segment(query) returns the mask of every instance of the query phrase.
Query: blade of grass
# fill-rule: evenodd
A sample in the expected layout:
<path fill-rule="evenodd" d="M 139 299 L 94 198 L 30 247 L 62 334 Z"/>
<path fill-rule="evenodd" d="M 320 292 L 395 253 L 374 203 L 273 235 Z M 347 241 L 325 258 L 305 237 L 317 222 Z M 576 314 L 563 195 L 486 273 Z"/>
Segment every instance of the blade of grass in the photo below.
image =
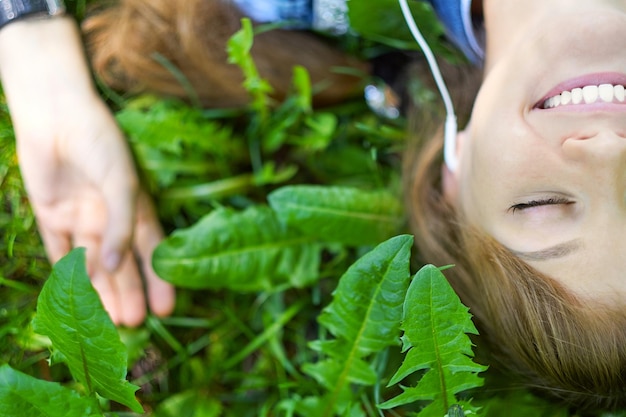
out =
<path fill-rule="evenodd" d="M 191 83 L 183 73 L 173 63 L 160 53 L 156 52 L 152 54 L 152 58 L 158 63 L 168 70 L 176 79 L 181 85 L 187 94 L 189 99 L 194 107 L 199 108 L 203 108 L 199 97 L 195 89 Z"/>
<path fill-rule="evenodd" d="M 252 340 L 234 356 L 229 359 L 224 365 L 223 369 L 229 369 L 241 362 L 265 343 L 275 334 L 283 328 L 285 324 L 289 322 L 305 305 L 305 302 L 300 301 L 286 310 L 282 316 L 262 333 Z"/>

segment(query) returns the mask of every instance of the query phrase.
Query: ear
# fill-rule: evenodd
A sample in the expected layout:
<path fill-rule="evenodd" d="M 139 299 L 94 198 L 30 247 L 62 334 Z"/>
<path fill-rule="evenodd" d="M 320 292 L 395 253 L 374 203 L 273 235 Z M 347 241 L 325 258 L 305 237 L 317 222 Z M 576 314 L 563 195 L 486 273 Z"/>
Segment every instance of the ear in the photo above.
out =
<path fill-rule="evenodd" d="M 444 197 L 450 204 L 456 204 L 459 193 L 459 178 L 461 169 L 460 162 L 453 172 L 445 163 L 442 166 L 442 184 Z M 468 136 L 468 132 L 467 129 L 457 133 L 456 140 L 456 147 L 455 152 L 457 161 L 461 160 L 462 153 L 466 146 L 464 146 Z"/>

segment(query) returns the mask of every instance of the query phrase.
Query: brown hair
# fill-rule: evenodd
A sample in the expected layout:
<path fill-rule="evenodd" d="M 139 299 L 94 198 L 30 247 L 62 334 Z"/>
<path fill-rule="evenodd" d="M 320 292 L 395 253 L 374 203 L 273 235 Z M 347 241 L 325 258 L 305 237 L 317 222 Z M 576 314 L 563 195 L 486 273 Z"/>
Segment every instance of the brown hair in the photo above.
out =
<path fill-rule="evenodd" d="M 181 72 L 204 106 L 211 107 L 241 106 L 250 99 L 242 86 L 243 76 L 238 67 L 227 62 L 226 44 L 230 36 L 241 28 L 241 14 L 231 2 L 218 0 L 188 0 L 182 1 L 160 0 L 122 0 L 112 5 L 107 5 L 93 10 L 82 26 L 94 72 L 110 87 L 127 92 L 149 92 L 189 99 L 189 90 L 171 68 Z M 313 98 L 317 105 L 332 104 L 360 91 L 361 76 L 368 71 L 368 65 L 328 45 L 320 38 L 309 33 L 281 30 L 271 30 L 255 36 L 252 53 L 261 76 L 267 79 L 274 88 L 274 97 L 280 101 L 289 91 L 294 65 L 301 65 L 309 70 L 312 83 L 321 90 Z M 349 67 L 353 72 L 335 71 L 338 67 Z"/>
<path fill-rule="evenodd" d="M 441 184 L 443 134 L 439 123 L 428 122 L 419 111 L 416 131 L 424 132 L 407 152 L 404 169 L 407 201 L 411 226 L 415 234 L 419 260 L 438 265 L 455 265 L 444 273 L 465 304 L 469 306 L 481 334 L 476 343 L 488 350 L 490 361 L 500 369 L 528 387 L 581 408 L 614 408 L 626 405 L 626 308 L 614 308 L 580 300 L 553 279 L 540 273 L 513 255 L 495 240 L 468 224 L 463 217 L 443 196 Z M 445 74 L 449 82 L 456 81 L 450 92 L 471 92 L 456 100 L 457 110 L 468 118 L 473 97 L 477 88 L 477 77 L 469 75 L 462 67 L 456 74 Z M 463 86 L 469 80 L 472 87 Z M 425 116 L 432 118 L 432 111 Z"/>

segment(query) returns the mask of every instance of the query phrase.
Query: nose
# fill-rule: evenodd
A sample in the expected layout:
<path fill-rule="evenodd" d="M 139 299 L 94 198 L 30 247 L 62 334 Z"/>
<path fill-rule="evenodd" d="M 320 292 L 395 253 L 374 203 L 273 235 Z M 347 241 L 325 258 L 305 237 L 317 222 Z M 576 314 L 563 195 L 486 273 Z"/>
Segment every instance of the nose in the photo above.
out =
<path fill-rule="evenodd" d="M 576 172 L 576 176 L 580 178 L 581 184 L 586 184 L 588 197 L 595 196 L 592 200 L 599 204 L 606 210 L 619 210 L 623 213 L 626 208 L 626 138 L 612 130 L 601 130 L 590 136 L 567 139 L 562 146 L 564 156 L 572 162 L 572 167 Z M 587 202 L 593 206 L 592 201 Z"/>
<path fill-rule="evenodd" d="M 626 137 L 621 133 L 611 129 L 603 129 L 586 135 L 569 138 L 564 141 L 562 146 L 562 150 L 565 157 L 570 160 L 599 167 L 604 167 L 623 168 L 626 173 Z"/>

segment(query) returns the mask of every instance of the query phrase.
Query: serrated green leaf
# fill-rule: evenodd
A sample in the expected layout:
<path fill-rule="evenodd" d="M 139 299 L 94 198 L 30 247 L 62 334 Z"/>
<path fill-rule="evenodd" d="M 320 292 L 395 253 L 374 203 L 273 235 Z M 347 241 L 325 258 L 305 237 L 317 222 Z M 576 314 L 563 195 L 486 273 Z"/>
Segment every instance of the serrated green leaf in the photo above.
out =
<path fill-rule="evenodd" d="M 84 249 L 78 248 L 73 250 L 54 265 L 50 277 L 44 286 L 38 299 L 37 314 L 33 322 L 33 327 L 36 332 L 49 337 L 54 348 L 62 354 L 74 378 L 83 385 L 89 393 L 95 392 L 108 399 L 124 404 L 136 412 L 143 412 L 142 407 L 133 395 L 138 388 L 126 381 L 127 351 L 120 339 L 114 324 L 104 309 L 98 295 L 92 286 L 86 271 Z"/>
<path fill-rule="evenodd" d="M 304 151 L 313 153 L 319 158 L 320 152 L 328 148 L 336 137 L 336 132 L 339 121 L 334 113 L 318 111 L 304 116 L 304 125 L 307 129 L 302 129 L 295 134 L 288 142 L 296 146 Z"/>
<path fill-rule="evenodd" d="M 409 278 L 409 261 L 413 238 L 407 235 L 402 235 L 387 240 L 365 255 L 352 265 L 341 278 L 337 288 L 333 294 L 333 300 L 324 310 L 317 320 L 335 336 L 336 340 L 317 343 L 316 347 L 329 358 L 316 364 L 306 364 L 302 370 L 311 375 L 329 390 L 323 408 L 318 411 L 316 416 L 328 416 L 341 414 L 352 408 L 349 404 L 351 400 L 350 383 L 372 385 L 376 382 L 376 374 L 367 361 L 367 357 L 397 343 L 402 312 L 402 305 Z"/>
<path fill-rule="evenodd" d="M 408 350 L 401 366 L 388 384 L 395 384 L 416 371 L 427 370 L 415 387 L 403 388 L 403 393 L 396 397 L 379 405 L 380 408 L 387 409 L 421 400 L 434 401 L 420 412 L 420 416 L 440 416 L 445 414 L 451 405 L 456 402 L 455 395 L 462 391 L 481 386 L 483 381 L 477 374 L 483 371 L 487 368 L 473 362 L 472 344 L 467 334 L 478 334 L 467 308 L 463 305 L 439 269 L 431 265 L 427 265 L 418 272 L 409 286 L 403 309 L 402 330 L 404 330 L 403 341 L 404 348 Z"/>
<path fill-rule="evenodd" d="M 357 357 L 351 359 L 349 370 L 346 365 L 335 359 L 326 360 L 313 364 L 308 364 L 303 368 L 306 373 L 314 378 L 321 384 L 326 386 L 326 388 L 331 390 L 336 387 L 333 385 L 328 385 L 333 381 L 337 381 L 342 377 L 341 373 L 347 371 L 346 380 L 351 383 L 363 385 L 374 385 L 377 379 L 377 375 L 367 362 Z"/>
<path fill-rule="evenodd" d="M 302 185 L 283 187 L 271 193 L 268 198 L 270 204 L 281 220 L 291 227 L 297 228 L 308 235 L 329 242 L 335 242 L 351 245 L 370 245 L 377 244 L 396 234 L 403 221 L 403 210 L 400 201 L 387 191 L 368 191 L 347 187 L 338 187 Z"/>
<path fill-rule="evenodd" d="M 293 69 L 293 79 L 292 83 L 295 91 L 294 95 L 296 100 L 297 106 L 302 112 L 310 112 L 312 109 L 312 90 L 310 78 L 308 70 L 304 67 L 296 64 Z"/>
<path fill-rule="evenodd" d="M 197 181 L 218 178 L 230 175 L 230 169 L 241 160 L 247 157 L 247 151 L 241 138 L 235 138 L 231 128 L 203 116 L 201 111 L 178 102 L 160 101 L 153 103 L 144 103 L 148 98 L 141 98 L 117 113 L 116 118 L 128 138 L 140 167 L 145 174 L 152 188 L 157 189 L 171 186 L 178 180 Z"/>
<path fill-rule="evenodd" d="M 153 255 L 153 264 L 156 272 L 164 279 L 180 287 L 195 288 L 226 288 L 239 291 L 255 291 L 271 289 L 274 285 L 287 284 L 296 287 L 303 287 L 317 281 L 321 249 L 319 245 L 284 226 L 277 220 L 273 211 L 267 207 L 254 206 L 242 212 L 225 209 L 218 209 L 206 216 L 190 228 L 178 230 L 159 245 Z"/>
<path fill-rule="evenodd" d="M 15 370 L 4 364 L 0 369 L 0 417 L 78 417 L 101 416 L 98 410 L 97 404 L 93 399 L 81 396 L 76 392 L 57 383 L 40 380 Z"/>
<path fill-rule="evenodd" d="M 232 35 L 227 44 L 228 61 L 240 67 L 245 77 L 243 85 L 252 98 L 252 107 L 258 114 L 263 121 L 268 117 L 268 113 L 270 100 L 269 93 L 273 92 L 271 85 L 264 79 L 260 75 L 250 52 L 254 41 L 254 33 L 252 23 L 249 18 L 241 18 L 242 28 Z"/>
<path fill-rule="evenodd" d="M 337 287 L 333 294 L 333 301 L 323 311 L 318 320 L 324 327 L 328 328 L 335 337 L 353 341 L 360 352 L 367 353 L 379 351 L 390 345 L 396 344 L 401 314 L 401 308 L 408 283 L 410 250 L 413 240 L 411 236 L 403 235 L 392 238 L 381 244 L 354 263 L 341 278 Z"/>

